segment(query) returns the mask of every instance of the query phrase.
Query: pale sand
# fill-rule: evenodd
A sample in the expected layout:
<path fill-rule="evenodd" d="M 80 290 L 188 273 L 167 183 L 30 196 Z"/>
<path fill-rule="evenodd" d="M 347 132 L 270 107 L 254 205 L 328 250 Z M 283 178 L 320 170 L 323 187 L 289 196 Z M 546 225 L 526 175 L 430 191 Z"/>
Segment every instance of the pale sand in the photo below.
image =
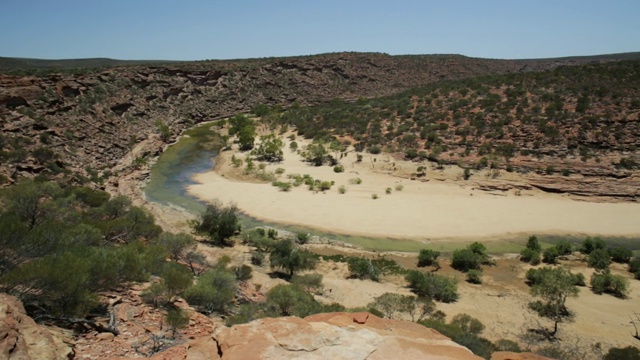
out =
<path fill-rule="evenodd" d="M 267 171 L 281 167 L 287 171 L 279 178 L 285 182 L 287 174 L 308 174 L 317 179 L 335 181 L 335 185 L 325 193 L 310 192 L 304 184 L 285 193 L 270 184 L 247 182 L 242 176 L 242 169 L 233 168 L 229 160 L 233 154 L 240 159 L 246 155 L 233 150 L 224 152 L 219 156 L 216 169 L 193 177 L 200 184 L 190 186 L 187 191 L 205 201 L 219 200 L 225 203 L 234 203 L 247 215 L 270 222 L 299 225 L 334 233 L 415 239 L 420 240 L 483 237 L 501 237 L 518 234 L 578 234 L 624 236 L 638 236 L 640 232 L 640 203 L 597 203 L 573 200 L 563 196 L 535 191 L 523 191 L 521 197 L 512 192 L 497 194 L 473 189 L 473 179 L 483 176 L 478 174 L 468 181 L 454 179 L 462 174 L 461 168 L 451 167 L 444 171 L 428 170 L 429 182 L 407 179 L 408 175 L 416 170 L 419 163 L 395 160 L 389 156 L 364 154 L 364 161 L 357 163 L 354 151 L 339 161 L 345 168 L 345 173 L 335 173 L 330 166 L 315 167 L 303 162 L 299 156 L 288 149 L 289 141 L 285 139 L 285 159 L 281 163 L 267 165 Z M 349 179 L 357 177 L 362 179 L 362 185 L 349 185 Z M 347 194 L 338 194 L 339 185 L 347 186 Z M 397 183 L 405 186 L 401 192 L 394 189 Z M 387 186 L 393 189 L 391 195 L 384 194 Z M 301 139 L 295 139 L 301 146 L 309 142 Z M 434 180 L 439 177 L 448 178 L 447 182 Z M 504 173 L 501 178 L 517 175 Z M 380 197 L 375 200 L 370 196 L 375 193 Z"/>

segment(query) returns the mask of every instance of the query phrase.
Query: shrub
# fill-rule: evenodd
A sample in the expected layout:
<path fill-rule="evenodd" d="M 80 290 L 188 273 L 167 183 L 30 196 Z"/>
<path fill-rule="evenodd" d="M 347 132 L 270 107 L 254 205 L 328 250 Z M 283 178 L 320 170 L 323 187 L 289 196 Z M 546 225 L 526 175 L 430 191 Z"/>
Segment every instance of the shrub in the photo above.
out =
<path fill-rule="evenodd" d="M 559 255 L 570 255 L 572 252 L 572 246 L 570 242 L 566 240 L 559 240 L 555 246 L 557 250 Z"/>
<path fill-rule="evenodd" d="M 224 312 L 233 301 L 237 287 L 236 275 L 223 268 L 217 267 L 202 274 L 195 285 L 193 285 L 184 292 L 183 296 L 188 303 L 204 312 L 209 313 L 216 311 L 219 312 Z"/>
<path fill-rule="evenodd" d="M 573 280 L 574 285 L 579 286 L 586 286 L 586 281 L 585 276 L 581 273 L 575 273 L 577 274 L 572 274 L 573 276 L 574 282 Z"/>
<path fill-rule="evenodd" d="M 200 214 L 199 218 L 190 222 L 191 226 L 197 234 L 207 236 L 210 242 L 216 245 L 221 246 L 229 245 L 228 239 L 241 229 L 237 217 L 238 208 L 234 205 L 223 206 L 221 203 L 214 203 L 208 205 L 204 213 Z"/>
<path fill-rule="evenodd" d="M 399 192 L 403 190 L 404 189 L 404 185 L 400 184 L 398 184 L 395 186 L 395 190 Z"/>
<path fill-rule="evenodd" d="M 285 182 L 276 180 L 272 182 L 272 186 L 279 188 L 280 191 L 287 192 L 291 190 L 292 186 L 292 184 L 288 182 Z"/>
<path fill-rule="evenodd" d="M 584 241 L 581 247 L 580 251 L 585 254 L 589 254 L 593 251 L 597 249 L 606 249 L 606 244 L 601 238 L 597 237 L 593 238 L 589 237 L 587 237 Z"/>
<path fill-rule="evenodd" d="M 165 320 L 167 324 L 170 328 L 172 333 L 172 337 L 175 338 L 178 329 L 186 327 L 189 323 L 189 318 L 190 320 L 189 314 L 185 311 L 179 308 L 173 308 L 168 311 L 166 315 Z"/>
<path fill-rule="evenodd" d="M 439 262 L 438 264 L 437 258 L 440 256 L 440 252 L 434 250 L 426 249 L 421 249 L 418 256 L 418 260 L 417 267 L 434 266 L 439 267 Z"/>
<path fill-rule="evenodd" d="M 293 276 L 296 271 L 312 269 L 316 266 L 316 261 L 308 251 L 301 249 L 294 245 L 293 241 L 286 239 L 275 243 L 270 253 L 270 264 L 272 268 L 286 270 L 289 276 Z"/>
<path fill-rule="evenodd" d="M 634 275 L 636 279 L 640 279 L 640 257 L 635 256 L 629 263 L 629 271 L 634 274 Z"/>
<path fill-rule="evenodd" d="M 606 249 L 594 249 L 589 255 L 587 261 L 588 265 L 600 271 L 607 269 L 611 263 L 611 259 Z"/>
<path fill-rule="evenodd" d="M 353 185 L 357 185 L 362 184 L 362 179 L 360 178 L 351 178 L 353 179 L 349 179 L 349 183 Z"/>
<path fill-rule="evenodd" d="M 311 294 L 298 285 L 278 284 L 266 293 L 267 301 L 265 305 L 269 314 L 275 316 L 293 316 L 304 317 L 321 311 L 322 306 L 316 302 Z"/>
<path fill-rule="evenodd" d="M 541 262 L 541 257 L 540 250 L 535 250 L 530 248 L 526 248 L 521 251 L 520 256 L 521 254 L 520 260 L 526 262 L 527 262 L 533 265 L 537 265 Z"/>
<path fill-rule="evenodd" d="M 470 316 L 470 315 L 463 313 L 462 314 L 458 314 L 454 316 L 450 322 L 450 324 L 459 327 L 463 332 L 468 333 L 475 335 L 480 335 L 485 328 L 484 324 L 479 320 Z"/>
<path fill-rule="evenodd" d="M 334 165 L 333 171 L 336 173 L 340 173 L 344 172 L 344 166 L 342 165 L 336 165 L 335 167 Z"/>
<path fill-rule="evenodd" d="M 378 195 L 374 193 L 372 195 L 371 193 L 371 198 L 375 200 L 376 199 L 378 199 Z"/>
<path fill-rule="evenodd" d="M 323 181 L 320 183 L 319 190 L 322 191 L 330 190 L 333 184 L 333 182 L 329 181 Z"/>
<path fill-rule="evenodd" d="M 608 251 L 612 261 L 614 262 L 621 263 L 629 263 L 631 260 L 632 255 L 633 257 L 633 252 L 630 250 L 624 247 L 616 247 L 614 248 L 608 250 Z"/>
<path fill-rule="evenodd" d="M 310 237 L 308 233 L 297 233 L 296 236 L 296 242 L 301 245 L 303 245 L 309 242 Z"/>
<path fill-rule="evenodd" d="M 543 262 L 547 263 L 548 264 L 556 264 L 558 263 L 557 259 L 559 255 L 559 252 L 557 246 L 553 246 L 548 248 L 543 251 Z"/>
<path fill-rule="evenodd" d="M 594 273 L 591 278 L 591 283 L 592 291 L 597 294 L 607 293 L 620 298 L 625 298 L 629 291 L 629 280 L 619 275 L 614 275 L 609 272 L 606 272 L 603 274 Z"/>
<path fill-rule="evenodd" d="M 253 275 L 252 274 L 252 268 L 249 266 L 244 264 L 240 266 L 238 266 L 233 268 L 233 271 L 238 281 L 246 281 L 251 279 Z"/>
<path fill-rule="evenodd" d="M 347 188 L 343 185 L 342 185 L 338 187 L 338 190 L 339 194 L 345 194 L 347 190 Z"/>
<path fill-rule="evenodd" d="M 379 277 L 381 272 L 379 268 L 373 264 L 373 262 L 369 259 L 362 258 L 356 257 L 352 257 L 348 259 L 348 267 L 350 272 L 350 276 L 360 279 L 370 279 L 374 281 L 379 281 Z"/>
<path fill-rule="evenodd" d="M 434 274 L 429 272 L 425 273 L 413 270 L 408 273 L 405 277 L 413 291 L 420 296 L 424 296 L 442 302 L 453 302 L 458 299 L 457 286 L 457 280 L 452 277 L 447 277 Z"/>
<path fill-rule="evenodd" d="M 480 270 L 472 269 L 467 272 L 466 276 L 469 283 L 477 284 L 481 284 L 482 282 L 482 278 L 483 272 Z"/>
<path fill-rule="evenodd" d="M 311 274 L 299 275 L 294 275 L 291 279 L 291 283 L 300 286 L 310 293 L 320 291 L 323 287 L 322 280 L 323 282 L 323 275 L 316 273 Z"/>
<path fill-rule="evenodd" d="M 264 262 L 264 259 L 265 257 L 263 253 L 258 251 L 255 251 L 251 253 L 251 263 L 254 265 L 258 266 L 262 266 Z"/>
<path fill-rule="evenodd" d="M 368 152 L 369 150 L 369 153 L 376 155 L 381 153 L 382 152 L 382 148 L 378 145 L 374 145 L 370 147 L 369 146 Z"/>
<path fill-rule="evenodd" d="M 385 193 L 388 194 L 386 195 L 391 194 L 392 190 L 392 188 L 391 187 L 387 187 L 385 190 Z"/>
<path fill-rule="evenodd" d="M 477 269 L 478 271 L 481 267 L 481 262 L 482 260 L 480 255 L 467 248 L 463 249 L 459 249 L 455 250 L 452 256 L 451 266 L 455 269 L 461 271 L 466 272 L 472 269 Z"/>

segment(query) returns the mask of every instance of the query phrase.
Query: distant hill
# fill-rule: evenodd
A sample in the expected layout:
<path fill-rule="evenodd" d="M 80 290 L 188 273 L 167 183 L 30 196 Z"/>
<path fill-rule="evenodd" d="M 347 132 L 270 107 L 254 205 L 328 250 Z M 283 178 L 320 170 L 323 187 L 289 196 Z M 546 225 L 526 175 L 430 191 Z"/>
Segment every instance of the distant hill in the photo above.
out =
<path fill-rule="evenodd" d="M 92 68 L 107 68 L 121 66 L 131 66 L 168 64 L 177 63 L 177 61 L 157 60 L 121 60 L 106 58 L 67 59 L 55 60 L 24 58 L 0 57 L 0 71 L 24 69 L 69 69 Z"/>
<path fill-rule="evenodd" d="M 324 54 L 301 56 L 257 58 L 245 59 L 188 61 L 158 60 L 122 60 L 107 58 L 61 59 L 47 59 L 0 57 L 0 72 L 10 72 L 18 70 L 76 70 L 96 68 L 111 68 L 121 66 L 147 66 L 170 65 L 180 65 L 186 67 L 200 67 L 204 65 L 208 66 L 213 64 L 224 65 L 258 65 L 283 61 L 292 61 L 305 59 L 329 57 L 342 53 L 328 53 Z M 577 62 L 581 63 L 640 59 L 640 51 L 623 53 L 583 56 L 574 56 L 554 58 L 519 59 L 490 59 L 474 58 L 456 54 L 408 55 L 397 55 L 391 57 L 398 58 L 408 58 L 416 60 L 431 60 L 435 58 L 450 59 L 473 59 L 489 61 L 494 60 L 499 61 L 550 62 Z M 366 55 L 368 53 L 350 53 Z"/>

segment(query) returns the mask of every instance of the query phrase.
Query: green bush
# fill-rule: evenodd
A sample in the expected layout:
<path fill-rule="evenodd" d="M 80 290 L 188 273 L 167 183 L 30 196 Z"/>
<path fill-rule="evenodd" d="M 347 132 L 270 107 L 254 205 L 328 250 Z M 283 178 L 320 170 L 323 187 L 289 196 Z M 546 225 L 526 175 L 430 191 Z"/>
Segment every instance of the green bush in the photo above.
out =
<path fill-rule="evenodd" d="M 204 213 L 200 214 L 197 220 L 190 221 L 190 224 L 196 233 L 207 237 L 212 244 L 219 246 L 226 246 L 231 245 L 229 238 L 240 231 L 240 225 L 238 221 L 237 214 L 238 208 L 234 205 L 223 206 L 221 203 L 214 203 L 208 205 Z"/>
<path fill-rule="evenodd" d="M 336 173 L 340 173 L 344 172 L 344 166 L 342 165 L 336 165 L 335 167 L 334 165 L 333 171 Z"/>
<path fill-rule="evenodd" d="M 434 250 L 426 249 L 421 249 L 418 256 L 418 260 L 417 267 L 434 266 L 439 267 L 439 263 L 436 259 L 440 256 L 440 252 Z"/>
<path fill-rule="evenodd" d="M 584 241 L 580 249 L 580 251 L 584 254 L 589 254 L 593 251 L 597 249 L 606 249 L 606 243 L 601 238 L 597 237 L 593 238 L 589 237 L 587 237 Z"/>
<path fill-rule="evenodd" d="M 431 272 L 425 273 L 418 271 L 412 270 L 405 276 L 405 280 L 409 282 L 409 285 L 417 295 L 427 297 L 439 301 L 448 303 L 456 301 L 458 299 L 457 286 L 457 280 L 452 277 L 448 277 L 437 275 Z"/>
<path fill-rule="evenodd" d="M 270 265 L 272 268 L 286 270 L 289 276 L 293 276 L 295 272 L 302 270 L 306 270 L 315 268 L 316 262 L 311 253 L 305 250 L 299 248 L 294 244 L 292 240 L 286 239 L 275 243 L 270 253 Z"/>
<path fill-rule="evenodd" d="M 452 258 L 451 265 L 454 269 L 465 272 L 474 269 L 478 270 L 481 269 L 482 258 L 479 254 L 475 253 L 471 250 L 466 248 L 467 249 L 458 249 L 453 252 Z"/>
<path fill-rule="evenodd" d="M 592 291 L 597 294 L 607 293 L 620 298 L 626 298 L 628 294 L 629 290 L 629 281 L 625 277 L 618 275 L 611 274 L 610 272 L 605 272 L 604 274 L 594 273 L 591 278 L 591 283 Z"/>
<path fill-rule="evenodd" d="M 629 263 L 629 271 L 634 274 L 635 278 L 640 280 L 640 257 L 635 256 Z"/>
<path fill-rule="evenodd" d="M 541 254 L 540 250 L 535 250 L 530 248 L 526 248 L 521 251 L 520 256 L 521 254 L 520 260 L 526 262 L 530 263 L 532 265 L 538 265 L 541 261 Z"/>
<path fill-rule="evenodd" d="M 191 305 L 206 313 L 219 312 L 225 312 L 232 303 L 237 287 L 236 275 L 223 268 L 217 267 L 206 272 L 199 277 L 197 283 L 188 288 L 183 294 L 184 299 Z"/>
<path fill-rule="evenodd" d="M 244 264 L 243 265 L 234 267 L 233 271 L 238 281 L 246 281 L 251 279 L 253 275 L 252 273 L 253 269 L 249 266 Z"/>
<path fill-rule="evenodd" d="M 600 271 L 608 269 L 611 262 L 611 258 L 608 253 L 606 249 L 594 249 L 589 255 L 587 260 L 588 266 L 592 267 Z"/>
<path fill-rule="evenodd" d="M 555 246 L 553 246 L 548 248 L 543 251 L 543 257 L 542 261 L 548 264 L 556 264 L 558 263 L 558 259 L 557 259 L 560 255 L 559 249 Z"/>
<path fill-rule="evenodd" d="M 369 259 L 354 257 L 348 258 L 348 265 L 351 277 L 362 279 L 370 279 L 374 281 L 379 281 L 379 277 L 381 272 L 379 268 L 375 266 L 371 260 Z"/>
<path fill-rule="evenodd" d="M 306 290 L 311 293 L 318 292 L 323 288 L 323 283 L 322 285 L 323 277 L 321 274 L 315 273 L 310 274 L 300 275 L 294 275 L 291 279 L 291 283 L 300 286 Z"/>
<path fill-rule="evenodd" d="M 482 283 L 482 279 L 483 273 L 481 270 L 472 269 L 467 272 L 466 277 L 468 282 L 471 283 L 476 284 L 480 284 Z"/>
<path fill-rule="evenodd" d="M 170 328 L 172 332 L 172 337 L 175 338 L 178 329 L 186 327 L 189 323 L 189 318 L 190 320 L 189 314 L 185 311 L 179 308 L 173 308 L 169 309 L 166 315 L 165 320 L 167 324 Z"/>
<path fill-rule="evenodd" d="M 614 262 L 621 263 L 626 263 L 628 264 L 631 260 L 633 253 L 631 250 L 624 247 L 617 247 L 613 248 L 608 250 L 608 251 L 612 261 Z"/>

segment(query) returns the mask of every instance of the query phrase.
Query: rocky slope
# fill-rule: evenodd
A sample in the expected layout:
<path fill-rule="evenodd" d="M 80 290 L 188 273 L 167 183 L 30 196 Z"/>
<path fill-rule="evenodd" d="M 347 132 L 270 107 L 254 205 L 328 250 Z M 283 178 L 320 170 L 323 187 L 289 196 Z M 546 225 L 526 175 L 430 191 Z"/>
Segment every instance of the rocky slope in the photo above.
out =
<path fill-rule="evenodd" d="M 293 104 L 307 105 L 327 102 L 335 98 L 352 101 L 358 98 L 388 95 L 434 81 L 465 78 L 491 74 L 517 73 L 552 69 L 560 65 L 575 65 L 592 61 L 588 58 L 536 60 L 500 60 L 478 59 L 452 55 L 414 56 L 391 56 L 383 54 L 353 53 L 338 53 L 304 57 L 203 62 L 157 66 L 123 67 L 100 70 L 52 73 L 36 76 L 0 75 L 0 183 L 8 183 L 20 177 L 47 176 L 70 177 L 71 181 L 100 183 L 112 175 L 112 167 L 129 152 L 134 145 L 147 139 L 161 139 L 166 143 L 182 130 L 196 123 L 247 111 L 257 104 L 262 103 L 287 107 Z M 145 158 L 161 150 L 161 142 L 150 153 L 141 154 L 134 165 L 142 164 Z"/>

